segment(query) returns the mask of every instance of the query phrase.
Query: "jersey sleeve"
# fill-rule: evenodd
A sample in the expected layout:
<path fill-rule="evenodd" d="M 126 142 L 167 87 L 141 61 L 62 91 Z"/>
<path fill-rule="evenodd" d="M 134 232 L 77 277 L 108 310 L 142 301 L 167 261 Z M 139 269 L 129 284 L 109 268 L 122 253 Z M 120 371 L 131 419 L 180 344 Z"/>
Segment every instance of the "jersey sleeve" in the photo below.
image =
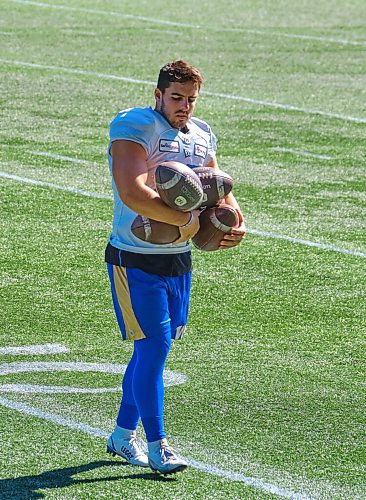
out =
<path fill-rule="evenodd" d="M 110 143 L 116 140 L 128 140 L 140 144 L 146 151 L 149 155 L 151 146 L 151 138 L 154 132 L 154 121 L 148 109 L 138 108 L 132 108 L 120 112 L 113 120 L 110 125 Z"/>

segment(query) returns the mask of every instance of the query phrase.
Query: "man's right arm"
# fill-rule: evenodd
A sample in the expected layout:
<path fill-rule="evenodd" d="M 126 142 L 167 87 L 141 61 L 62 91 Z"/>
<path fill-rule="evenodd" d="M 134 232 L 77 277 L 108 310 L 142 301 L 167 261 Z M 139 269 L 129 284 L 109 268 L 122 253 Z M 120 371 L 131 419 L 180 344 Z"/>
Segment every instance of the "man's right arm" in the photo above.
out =
<path fill-rule="evenodd" d="M 146 151 L 141 145 L 135 142 L 126 140 L 117 140 L 112 143 L 111 149 L 112 163 L 112 174 L 119 194 L 123 202 L 130 208 L 137 213 L 145 217 L 170 224 L 175 225 L 180 227 L 181 238 L 176 242 L 186 241 L 195 235 L 199 228 L 198 215 L 199 211 L 187 212 L 182 212 L 172 209 L 163 202 L 155 191 L 146 185 L 148 175 Z M 190 224 L 186 225 L 190 220 Z"/>

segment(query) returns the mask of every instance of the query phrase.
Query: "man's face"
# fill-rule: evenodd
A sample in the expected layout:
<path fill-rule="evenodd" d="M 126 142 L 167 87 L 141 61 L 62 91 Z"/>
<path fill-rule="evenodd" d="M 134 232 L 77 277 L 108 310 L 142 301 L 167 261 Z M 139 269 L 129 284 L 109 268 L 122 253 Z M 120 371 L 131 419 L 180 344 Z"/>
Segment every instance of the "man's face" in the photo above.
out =
<path fill-rule="evenodd" d="M 185 83 L 172 82 L 168 88 L 163 93 L 158 89 L 155 90 L 156 105 L 155 109 L 163 115 L 173 127 L 179 129 L 184 128 L 187 122 L 191 117 L 194 111 L 199 92 L 198 85 L 188 81 Z"/>

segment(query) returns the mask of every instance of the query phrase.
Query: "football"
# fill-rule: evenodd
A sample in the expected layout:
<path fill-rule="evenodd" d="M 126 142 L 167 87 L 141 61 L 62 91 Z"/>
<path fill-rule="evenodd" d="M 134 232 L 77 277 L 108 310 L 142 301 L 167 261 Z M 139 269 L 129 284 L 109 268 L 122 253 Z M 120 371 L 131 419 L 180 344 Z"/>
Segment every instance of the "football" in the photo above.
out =
<path fill-rule="evenodd" d="M 163 244 L 172 243 L 180 237 L 180 232 L 178 226 L 173 225 L 151 219 L 138 215 L 134 220 L 131 226 L 132 233 L 138 238 L 144 241 L 155 244 Z"/>
<path fill-rule="evenodd" d="M 156 189 L 161 199 L 170 207 L 180 211 L 190 211 L 200 206 L 203 198 L 203 189 L 198 175 L 189 167 L 181 163 L 173 161 L 168 161 L 159 165 L 155 172 Z"/>
<path fill-rule="evenodd" d="M 200 224 L 200 228 L 196 235 L 193 237 L 192 241 L 196 248 L 205 251 L 213 251 L 218 250 L 220 242 L 225 234 L 227 234 L 231 229 L 239 224 L 239 219 L 236 210 L 229 205 L 224 204 L 203 210 L 199 217 Z"/>
<path fill-rule="evenodd" d="M 215 206 L 219 200 L 228 195 L 232 189 L 234 183 L 232 177 L 221 170 L 208 167 L 197 167 L 193 170 L 198 176 L 201 182 L 203 190 L 203 199 L 200 208 L 207 208 Z"/>

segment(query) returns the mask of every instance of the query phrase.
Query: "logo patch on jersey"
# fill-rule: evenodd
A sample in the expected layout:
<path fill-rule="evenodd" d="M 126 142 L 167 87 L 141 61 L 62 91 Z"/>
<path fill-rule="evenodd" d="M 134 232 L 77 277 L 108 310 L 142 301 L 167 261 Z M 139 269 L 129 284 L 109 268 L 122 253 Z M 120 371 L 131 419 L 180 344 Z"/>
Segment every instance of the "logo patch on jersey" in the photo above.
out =
<path fill-rule="evenodd" d="M 184 144 L 189 145 L 191 141 L 190 138 L 183 136 L 182 135 L 181 139 Z"/>
<path fill-rule="evenodd" d="M 200 157 L 205 158 L 207 155 L 208 148 L 200 144 L 195 144 L 194 149 L 194 153 L 195 155 Z"/>
<path fill-rule="evenodd" d="M 180 148 L 179 143 L 178 141 L 175 141 L 160 139 L 159 144 L 159 150 L 162 152 L 173 152 L 175 153 L 180 152 Z"/>
<path fill-rule="evenodd" d="M 184 154 L 186 158 L 190 156 L 191 156 L 191 151 L 184 148 Z"/>

